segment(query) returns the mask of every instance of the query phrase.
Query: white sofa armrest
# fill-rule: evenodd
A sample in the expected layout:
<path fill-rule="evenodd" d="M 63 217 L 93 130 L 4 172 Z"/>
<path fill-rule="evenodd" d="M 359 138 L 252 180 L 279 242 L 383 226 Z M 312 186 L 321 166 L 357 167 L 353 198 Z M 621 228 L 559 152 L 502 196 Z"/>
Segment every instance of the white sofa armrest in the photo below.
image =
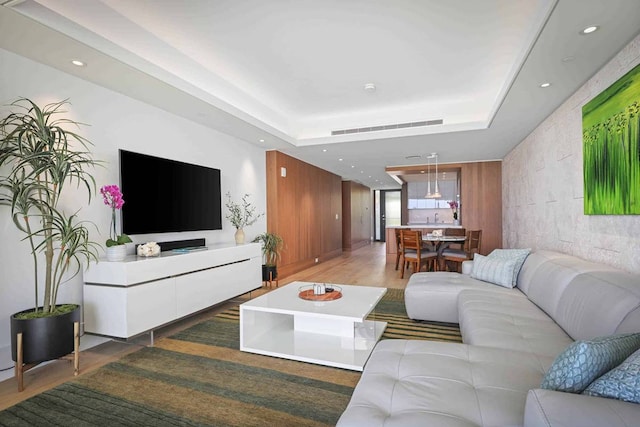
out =
<path fill-rule="evenodd" d="M 603 426 L 614 427 L 640 426 L 640 405 L 607 398 L 603 398 L 541 389 L 533 389 L 528 392 L 525 408 L 524 427 L 576 426 L 587 427 L 599 427 Z"/>
<path fill-rule="evenodd" d="M 463 261 L 462 266 L 462 274 L 469 275 L 471 274 L 473 266 L 473 261 L 471 260 L 467 260 L 469 261 Z"/>

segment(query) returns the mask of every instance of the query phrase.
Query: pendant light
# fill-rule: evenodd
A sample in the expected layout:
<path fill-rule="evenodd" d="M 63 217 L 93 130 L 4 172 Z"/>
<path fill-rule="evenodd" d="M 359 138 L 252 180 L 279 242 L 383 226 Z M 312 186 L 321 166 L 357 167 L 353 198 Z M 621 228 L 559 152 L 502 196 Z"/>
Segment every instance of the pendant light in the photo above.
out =
<path fill-rule="evenodd" d="M 438 157 L 437 153 L 432 153 L 432 156 L 435 157 L 435 162 L 436 166 L 435 171 L 435 191 L 432 195 L 433 198 L 440 198 L 442 197 L 440 191 L 439 193 L 438 180 Z"/>
<path fill-rule="evenodd" d="M 432 198 L 431 186 L 430 173 L 430 156 L 428 156 L 427 159 L 428 163 L 427 176 L 427 181 L 428 185 L 427 189 L 427 193 L 425 196 L 426 199 Z"/>

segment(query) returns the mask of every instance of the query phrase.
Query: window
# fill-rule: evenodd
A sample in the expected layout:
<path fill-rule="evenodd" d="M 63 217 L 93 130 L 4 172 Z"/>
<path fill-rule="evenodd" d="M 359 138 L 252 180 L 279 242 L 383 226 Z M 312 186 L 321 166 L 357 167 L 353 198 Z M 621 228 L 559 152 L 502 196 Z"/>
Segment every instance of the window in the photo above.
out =
<path fill-rule="evenodd" d="M 430 175 L 431 181 L 429 185 L 427 174 L 416 175 L 412 175 L 407 180 L 407 190 L 408 202 L 407 207 L 409 211 L 409 224 L 414 223 L 453 223 L 453 215 L 448 202 L 452 200 L 460 202 L 460 195 L 459 169 L 440 172 L 438 175 L 438 187 L 441 194 L 441 198 L 435 199 L 426 197 L 430 186 L 431 191 L 435 191 L 434 173 Z"/>

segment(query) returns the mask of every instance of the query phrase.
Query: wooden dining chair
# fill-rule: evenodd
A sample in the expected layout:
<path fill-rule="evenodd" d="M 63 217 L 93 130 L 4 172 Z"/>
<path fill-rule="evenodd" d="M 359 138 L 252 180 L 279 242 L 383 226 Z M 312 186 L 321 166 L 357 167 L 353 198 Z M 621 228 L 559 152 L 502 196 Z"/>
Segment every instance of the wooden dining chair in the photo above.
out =
<path fill-rule="evenodd" d="M 447 228 L 445 229 L 444 230 L 444 235 L 447 236 L 466 236 L 466 229 L 464 228 Z M 453 242 L 449 244 L 448 248 L 455 249 L 462 251 L 464 250 L 464 243 L 466 242 Z"/>
<path fill-rule="evenodd" d="M 437 252 L 428 250 L 423 248 L 422 235 L 421 231 L 405 230 L 401 230 L 401 241 L 403 264 L 402 262 L 401 278 L 404 278 L 404 271 L 410 264 L 412 268 L 412 272 L 416 272 L 421 271 L 422 265 L 426 265 L 428 270 L 430 266 L 435 271 L 435 262 L 437 258 Z"/>
<path fill-rule="evenodd" d="M 395 270 L 398 270 L 400 258 L 402 257 L 402 250 L 401 231 L 400 227 L 395 229 L 396 249 L 396 255 Z"/>
<path fill-rule="evenodd" d="M 456 264 L 456 271 L 460 272 L 461 270 L 462 262 L 473 259 L 475 253 L 479 253 L 481 250 L 481 246 L 482 230 L 468 230 L 466 234 L 466 239 L 462 250 L 450 249 L 448 248 L 443 251 L 441 255 L 441 264 L 445 269 L 449 270 L 449 264 Z"/>

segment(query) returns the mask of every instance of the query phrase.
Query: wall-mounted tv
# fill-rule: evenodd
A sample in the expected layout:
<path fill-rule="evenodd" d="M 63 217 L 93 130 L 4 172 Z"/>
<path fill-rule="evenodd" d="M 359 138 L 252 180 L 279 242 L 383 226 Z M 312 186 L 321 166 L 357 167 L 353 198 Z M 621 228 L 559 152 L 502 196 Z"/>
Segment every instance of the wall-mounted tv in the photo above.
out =
<path fill-rule="evenodd" d="M 122 208 L 122 226 L 124 234 L 141 234 L 222 229 L 220 170 L 123 150 L 120 150 L 120 181 L 125 203 Z"/>

